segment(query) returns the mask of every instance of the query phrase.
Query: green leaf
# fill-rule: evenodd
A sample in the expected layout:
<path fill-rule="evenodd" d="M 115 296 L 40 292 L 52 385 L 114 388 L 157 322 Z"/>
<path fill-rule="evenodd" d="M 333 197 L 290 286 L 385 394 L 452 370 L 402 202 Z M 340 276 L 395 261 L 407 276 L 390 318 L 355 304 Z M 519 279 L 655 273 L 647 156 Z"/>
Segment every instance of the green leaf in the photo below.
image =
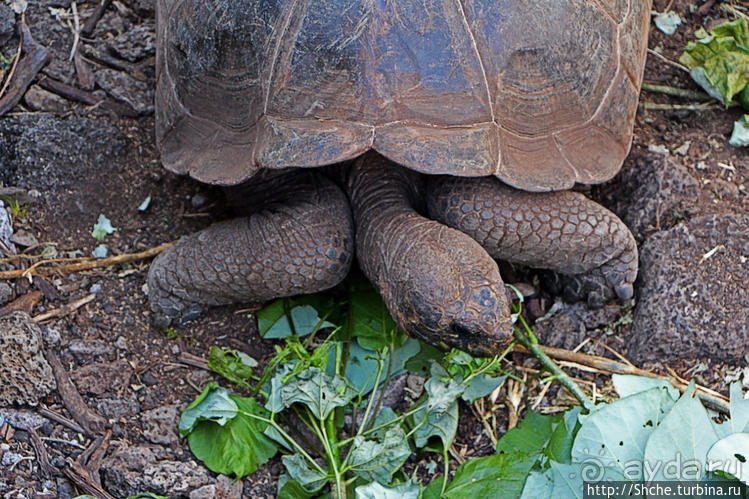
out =
<path fill-rule="evenodd" d="M 304 460 L 299 455 L 295 454 L 294 455 L 281 457 L 283 464 L 290 477 L 304 488 L 308 492 L 313 493 L 321 489 L 326 483 L 328 479 L 326 474 L 314 469 L 310 468 Z"/>
<path fill-rule="evenodd" d="M 651 477 L 644 477 L 642 464 L 645 453 L 646 445 L 651 445 L 648 440 L 667 415 L 674 403 L 665 387 L 656 387 L 623 398 L 601 407 L 589 415 L 580 417 L 581 425 L 574 442 L 571 454 L 573 463 L 578 463 L 586 480 L 647 480 Z"/>
<path fill-rule="evenodd" d="M 222 349 L 212 345 L 209 356 L 208 367 L 231 382 L 249 388 L 249 386 L 246 381 L 252 376 L 253 368 L 257 366 L 257 362 L 253 359 L 243 352 L 231 349 Z"/>
<path fill-rule="evenodd" d="M 256 403 L 254 399 L 235 396 L 230 396 L 238 408 L 237 415 L 222 426 L 213 421 L 199 421 L 188 436 L 188 443 L 193 454 L 214 472 L 228 475 L 234 474 L 238 479 L 254 472 L 277 453 L 277 446 L 263 434 L 268 424 L 249 415 L 269 418 L 269 413 Z"/>
<path fill-rule="evenodd" d="M 370 350 L 378 350 L 391 344 L 397 348 L 403 344 L 407 337 L 399 331 L 380 295 L 371 288 L 354 291 L 350 294 L 352 321 L 352 335 L 357 338 L 361 347 Z"/>
<path fill-rule="evenodd" d="M 238 407 L 234 400 L 232 400 L 227 390 L 214 383 L 208 383 L 201 394 L 183 411 L 179 425 L 179 433 L 183 436 L 188 435 L 200 421 L 211 421 L 221 426 L 225 425 L 229 421 L 237 416 Z"/>
<path fill-rule="evenodd" d="M 107 257 L 108 253 L 108 249 L 106 245 L 105 244 L 101 244 L 97 246 L 96 246 L 92 252 L 92 256 L 99 259 Z"/>
<path fill-rule="evenodd" d="M 454 402 L 445 412 L 440 413 L 428 411 L 426 404 L 416 411 L 411 418 L 412 426 L 418 426 L 413 435 L 415 445 L 419 448 L 426 446 L 430 438 L 436 436 L 441 440 L 443 447 L 448 447 L 452 442 L 455 437 L 457 429 L 459 412 L 457 403 Z"/>
<path fill-rule="evenodd" d="M 419 486 L 413 482 L 409 482 L 392 487 L 385 487 L 377 482 L 373 482 L 364 486 L 360 486 L 355 489 L 356 499 L 418 499 L 420 490 Z"/>
<path fill-rule="evenodd" d="M 290 309 L 290 313 L 294 326 L 294 330 L 290 327 L 289 319 L 284 313 L 284 298 L 274 302 L 258 312 L 258 328 L 261 336 L 265 339 L 276 339 L 291 336 L 295 331 L 297 336 L 302 337 L 306 336 L 318 329 L 328 327 L 334 327 L 334 324 L 327 321 L 322 321 L 317 311 L 310 305 L 297 305 Z"/>
<path fill-rule="evenodd" d="M 736 381 L 730 385 L 730 410 L 731 422 L 734 432 L 749 432 L 749 398 L 745 398 L 740 382 Z"/>
<path fill-rule="evenodd" d="M 373 389 L 378 366 L 377 359 L 378 354 L 360 346 L 357 340 L 351 342 L 349 348 L 349 359 L 346 366 L 345 375 L 351 386 L 364 396 Z M 402 345 L 394 351 L 391 374 L 391 378 L 404 372 L 404 366 L 408 360 L 414 358 L 425 344 L 409 337 Z M 386 354 L 383 360 L 386 372 L 389 359 L 389 354 Z M 332 373 L 333 363 L 329 362 L 328 374 Z M 383 373 L 381 383 L 385 381 L 385 372 Z"/>
<path fill-rule="evenodd" d="M 438 363 L 444 358 L 445 353 L 433 346 L 426 343 L 420 342 L 420 348 L 419 355 L 413 357 L 406 362 L 405 369 L 410 373 L 424 377 L 428 377 L 432 363 Z"/>
<path fill-rule="evenodd" d="M 740 119 L 734 122 L 732 134 L 729 140 L 729 144 L 736 147 L 744 147 L 749 146 L 749 115 L 744 114 Z"/>
<path fill-rule="evenodd" d="M 468 497 L 518 497 L 522 492 L 526 478 L 536 461 L 536 457 L 522 453 L 515 453 L 511 454 L 502 454 L 470 459 L 463 464 L 456 470 L 453 480 L 447 487 L 442 497 L 447 499 L 452 498 L 464 499 Z"/>
<path fill-rule="evenodd" d="M 680 58 L 680 62 L 690 68 L 693 79 L 705 89 L 711 96 L 719 98 L 725 106 L 736 105 L 742 105 L 749 110 L 749 90 L 746 86 L 749 82 L 749 31 L 745 18 L 739 18 L 738 20 L 724 23 L 712 29 L 709 36 L 703 29 L 694 33 L 698 41 L 688 43 L 683 54 Z"/>
<path fill-rule="evenodd" d="M 277 486 L 278 487 L 278 491 L 277 495 L 278 499 L 307 499 L 312 497 L 314 494 L 307 491 L 296 481 L 289 478 L 288 474 L 284 473 L 279 478 Z"/>
<path fill-rule="evenodd" d="M 562 421 L 562 415 L 546 416 L 540 414 L 532 410 L 528 410 L 523 420 L 514 428 L 506 432 L 500 439 L 497 444 L 497 453 L 502 454 L 522 453 L 530 455 L 540 455 L 553 435 L 555 427 Z"/>
<path fill-rule="evenodd" d="M 445 413 L 453 404 L 461 394 L 465 391 L 466 387 L 463 383 L 450 378 L 447 384 L 435 378 L 431 378 L 425 383 L 424 387 L 428 397 L 427 402 L 427 408 L 430 413 Z"/>
<path fill-rule="evenodd" d="M 93 227 L 92 236 L 99 241 L 103 241 L 106 235 L 114 233 L 117 229 L 111 226 L 111 222 L 104 214 L 100 214 L 98 218 L 97 222 Z"/>
<path fill-rule="evenodd" d="M 682 20 L 678 14 L 672 11 L 665 11 L 667 12 L 658 13 L 654 18 L 654 23 L 659 30 L 668 35 L 673 35 L 678 27 L 682 24 Z"/>
<path fill-rule="evenodd" d="M 716 442 L 709 450 L 707 456 L 708 471 L 721 471 L 737 478 L 745 484 L 749 485 L 749 433 L 735 433 Z"/>
<path fill-rule="evenodd" d="M 567 464 L 571 463 L 571 453 L 574 440 L 580 427 L 577 419 L 583 407 L 577 406 L 564 413 L 562 419 L 556 426 L 549 440 L 544 453 L 551 459 L 558 462 Z"/>
<path fill-rule="evenodd" d="M 652 476 L 646 476 L 645 480 L 673 480 L 694 481 L 703 479 L 705 473 L 707 452 L 718 439 L 709 416 L 697 397 L 694 397 L 695 386 L 693 381 L 689 387 L 652 433 L 645 448 L 644 459 L 644 468 L 653 470 Z"/>
<path fill-rule="evenodd" d="M 307 406 L 315 417 L 321 420 L 326 419 L 330 412 L 337 407 L 346 405 L 358 393 L 340 376 L 329 376 L 320 369 L 315 367 L 311 367 L 290 377 L 280 390 L 282 402 L 285 407 L 289 407 L 294 403 L 301 403 Z"/>
<path fill-rule="evenodd" d="M 268 394 L 268 400 L 264 408 L 273 413 L 278 413 L 286 407 L 281 394 L 281 389 L 283 386 L 283 380 L 294 368 L 294 364 L 290 363 L 278 367 L 274 375 L 266 385 L 264 388 Z"/>
<path fill-rule="evenodd" d="M 620 398 L 624 398 L 656 387 L 663 387 L 667 389 L 669 394 L 673 400 L 679 399 L 679 391 L 672 385 L 667 380 L 655 378 L 651 378 L 642 376 L 613 374 L 612 379 L 615 388 Z"/>
<path fill-rule="evenodd" d="M 366 440 L 362 437 L 356 437 L 351 449 L 350 462 L 350 470 L 359 476 L 369 481 L 374 480 L 386 486 L 391 481 L 393 473 L 399 469 L 411 454 L 404 431 L 399 427 L 394 427 L 387 430 L 382 441 Z"/>
<path fill-rule="evenodd" d="M 470 403 L 471 403 L 478 399 L 486 396 L 492 393 L 496 389 L 503 384 L 507 377 L 507 375 L 496 377 L 492 377 L 482 374 L 470 379 L 467 387 L 461 396 L 462 399 Z"/>

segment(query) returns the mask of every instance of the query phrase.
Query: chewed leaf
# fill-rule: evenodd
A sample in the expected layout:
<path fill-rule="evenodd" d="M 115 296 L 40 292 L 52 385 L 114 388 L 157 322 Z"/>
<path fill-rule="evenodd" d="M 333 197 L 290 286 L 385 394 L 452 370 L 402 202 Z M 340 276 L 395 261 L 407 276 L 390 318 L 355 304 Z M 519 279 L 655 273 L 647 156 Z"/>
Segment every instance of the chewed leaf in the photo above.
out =
<path fill-rule="evenodd" d="M 719 99 L 725 106 L 740 105 L 749 110 L 749 29 L 746 19 L 740 17 L 738 20 L 724 23 L 712 29 L 709 35 L 703 30 L 698 30 L 695 34 L 699 41 L 689 43 L 679 60 L 688 67 L 694 80 L 712 96 Z"/>
<path fill-rule="evenodd" d="M 187 438 L 192 453 L 214 472 L 228 475 L 234 474 L 238 479 L 254 472 L 277 453 L 278 447 L 264 433 L 268 426 L 265 421 L 270 415 L 251 398 L 245 398 L 231 395 L 230 399 L 234 402 L 238 410 L 235 417 L 222 426 L 211 420 L 198 422 Z"/>
<path fill-rule="evenodd" d="M 364 486 L 360 486 L 355 489 L 356 499 L 417 499 L 419 496 L 419 487 L 416 483 L 410 482 L 392 487 L 386 487 L 376 482 L 374 482 Z"/>
<path fill-rule="evenodd" d="M 749 115 L 745 114 L 738 120 L 734 124 L 733 130 L 729 142 L 730 145 L 738 147 L 744 147 L 749 146 Z"/>
<path fill-rule="evenodd" d="M 321 420 L 325 419 L 333 409 L 347 404 L 358 392 L 349 386 L 345 380 L 339 376 L 329 376 L 318 368 L 312 367 L 290 377 L 280 390 L 280 394 L 284 406 L 289 407 L 294 403 L 301 403 L 307 406 L 315 417 Z"/>
<path fill-rule="evenodd" d="M 749 486 L 749 433 L 735 433 L 716 442 L 709 450 L 707 456 L 707 462 L 708 470 L 713 471 L 721 471 L 735 477 Z"/>
<path fill-rule="evenodd" d="M 100 214 L 98 218 L 97 223 L 93 226 L 92 237 L 102 242 L 106 236 L 106 235 L 114 233 L 117 229 L 112 226 L 110 221 L 104 214 Z"/>
<path fill-rule="evenodd" d="M 665 11 L 667 12 L 658 13 L 654 18 L 654 23 L 659 30 L 668 35 L 673 35 L 682 23 L 680 16 L 676 13 L 672 11 Z"/>
<path fill-rule="evenodd" d="M 380 483 L 386 485 L 391 481 L 393 473 L 399 469 L 411 454 L 404 431 L 399 427 L 393 427 L 386 432 L 382 441 L 366 440 L 360 436 L 356 438 L 351 450 L 350 462 L 352 471 L 366 480 L 375 480 Z"/>
<path fill-rule="evenodd" d="M 179 431 L 182 436 L 188 435 L 199 421 L 210 420 L 222 426 L 237 415 L 238 408 L 236 403 L 231 399 L 227 390 L 213 383 L 209 383 L 200 395 L 186 408 L 181 417 L 179 425 Z"/>

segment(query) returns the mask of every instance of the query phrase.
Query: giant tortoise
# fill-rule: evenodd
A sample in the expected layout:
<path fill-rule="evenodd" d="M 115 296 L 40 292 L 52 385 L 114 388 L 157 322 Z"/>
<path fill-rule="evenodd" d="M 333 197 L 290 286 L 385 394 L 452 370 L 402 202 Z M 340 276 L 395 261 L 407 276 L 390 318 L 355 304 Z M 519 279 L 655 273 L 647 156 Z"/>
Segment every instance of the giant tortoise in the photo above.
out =
<path fill-rule="evenodd" d="M 637 270 L 637 248 L 631 233 L 614 214 L 569 188 L 606 181 L 616 174 L 629 151 L 645 57 L 650 0 L 158 0 L 156 135 L 163 164 L 170 170 L 212 184 L 230 186 L 243 215 L 184 238 L 154 261 L 148 276 L 149 299 L 158 325 L 194 318 L 205 305 L 264 301 L 331 288 L 344 278 L 356 253 L 360 267 L 378 289 L 398 325 L 410 334 L 440 346 L 452 346 L 480 355 L 495 353 L 512 337 L 508 298 L 495 258 L 578 277 L 571 280 L 587 298 L 631 298 Z"/>

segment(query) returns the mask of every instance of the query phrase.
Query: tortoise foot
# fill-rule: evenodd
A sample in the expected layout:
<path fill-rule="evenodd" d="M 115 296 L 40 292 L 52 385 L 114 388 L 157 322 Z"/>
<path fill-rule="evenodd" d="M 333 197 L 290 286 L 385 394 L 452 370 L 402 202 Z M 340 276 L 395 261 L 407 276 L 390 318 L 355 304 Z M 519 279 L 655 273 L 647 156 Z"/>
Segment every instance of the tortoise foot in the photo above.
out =
<path fill-rule="evenodd" d="M 275 196 L 253 214 L 214 225 L 200 232 L 183 238 L 175 245 L 157 257 L 150 267 L 148 278 L 149 297 L 155 325 L 161 327 L 196 319 L 205 306 L 239 303 L 260 303 L 281 297 L 320 291 L 337 285 L 347 275 L 353 256 L 353 224 L 347 199 L 339 187 L 318 173 L 307 171 L 298 171 L 281 175 L 275 174 L 268 183 L 261 180 L 255 184 L 262 190 L 256 197 L 263 198 L 270 192 Z"/>
<path fill-rule="evenodd" d="M 616 215 L 579 193 L 567 191 L 544 193 L 531 193 L 519 191 L 503 184 L 494 178 L 468 178 L 434 177 L 428 181 L 427 203 L 430 216 L 471 236 L 495 258 L 540 269 L 548 269 L 563 275 L 558 278 L 564 297 L 570 301 L 585 300 L 592 306 L 601 306 L 609 299 L 616 296 L 623 300 L 631 298 L 638 265 L 638 255 L 635 241 L 630 231 Z"/>

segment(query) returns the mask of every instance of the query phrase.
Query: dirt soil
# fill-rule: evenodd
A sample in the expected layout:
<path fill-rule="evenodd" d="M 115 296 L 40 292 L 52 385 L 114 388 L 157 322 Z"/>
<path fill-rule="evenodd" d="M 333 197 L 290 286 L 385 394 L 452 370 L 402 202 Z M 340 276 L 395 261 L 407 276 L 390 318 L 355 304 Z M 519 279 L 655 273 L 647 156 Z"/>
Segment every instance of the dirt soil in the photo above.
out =
<path fill-rule="evenodd" d="M 38 254 L 44 247 L 54 247 L 60 257 L 78 251 L 87 256 L 99 243 L 90 234 L 99 214 L 105 214 L 118 230 L 104 240 L 110 254 L 136 253 L 196 231 L 230 214 L 219 190 L 167 172 L 160 166 L 153 139 L 152 90 L 154 86 L 153 45 L 154 14 L 152 0 L 122 0 L 111 3 L 93 32 L 79 41 L 79 66 L 95 71 L 95 83 L 89 92 L 110 104 L 89 105 L 39 91 L 45 76 L 81 89 L 84 71 L 68 60 L 73 41 L 70 1 L 30 2 L 25 19 L 38 43 L 53 49 L 54 59 L 37 78 L 32 94 L 1 119 L 32 147 L 45 142 L 45 134 L 65 119 L 71 130 L 51 140 L 47 153 L 70 157 L 34 172 L 0 170 L 5 186 L 23 187 L 25 211 L 12 220 L 16 234 L 26 232 L 37 240 L 26 252 Z M 107 459 L 123 450 L 147 447 L 159 461 L 183 463 L 184 478 L 195 486 L 173 485 L 172 497 L 185 497 L 198 486 L 214 485 L 195 497 L 239 497 L 237 486 L 223 496 L 210 471 L 191 468 L 192 456 L 185 442 L 176 437 L 178 413 L 198 394 L 194 388 L 218 377 L 185 362 L 184 353 L 206 358 L 211 345 L 240 349 L 263 364 L 273 355 L 273 342 L 258 340 L 253 314 L 238 307 L 213 308 L 192 324 L 168 334 L 153 327 L 144 289 L 148 260 L 122 266 L 43 278 L 6 280 L 12 291 L 8 302 L 39 290 L 42 296 L 30 312 L 33 317 L 93 294 L 93 300 L 63 316 L 41 321 L 46 347 L 57 355 L 89 407 L 103 413 L 112 432 Z M 748 213 L 749 162 L 747 152 L 727 145 L 733 123 L 742 113 L 713 107 L 697 111 L 677 108 L 689 101 L 643 91 L 641 102 L 665 104 L 666 109 L 639 109 L 632 153 L 624 169 L 631 168 L 650 150 L 664 148 L 672 153 L 698 183 L 699 195 L 678 212 L 664 213 L 645 234 L 672 226 L 684 218 L 715 213 Z M 656 0 L 654 10 L 662 11 L 669 5 L 685 22 L 672 37 L 651 27 L 649 47 L 663 56 L 648 55 L 644 81 L 697 90 L 687 73 L 665 60 L 676 61 L 696 28 L 730 18 L 719 0 L 703 15 L 697 12 L 698 3 L 686 0 Z M 11 452 L 28 458 L 11 465 L 0 465 L 0 492 L 5 497 L 71 497 L 81 492 L 67 477 L 46 475 L 35 454 L 29 432 L 12 428 L 0 418 L 0 456 Z M 538 401 L 538 410 L 552 412 L 570 401 L 556 385 L 546 393 L 533 383 L 530 389 L 514 387 L 520 397 L 508 397 L 509 385 L 494 404 L 484 408 L 496 417 L 496 428 L 500 436 L 517 414 Z M 39 430 L 53 467 L 67 469 L 94 440 L 49 419 Z M 726 380 L 745 365 L 722 365 L 706 357 L 670 365 L 679 374 L 726 393 Z M 460 458 L 490 453 L 493 447 L 474 408 L 464 406 L 455 451 Z M 278 458 L 241 482 L 241 497 L 275 497 L 275 482 L 282 470 Z M 607 318 L 617 326 L 603 327 L 600 340 L 620 350 L 630 311 L 614 303 Z M 148 482 L 101 472 L 102 486 L 117 496 Z M 613 207 L 622 190 L 618 179 L 592 190 L 592 196 Z M 529 307 L 530 319 L 546 314 L 555 297 L 542 287 Z M 573 370 L 572 374 L 595 385 L 600 393 L 611 394 L 609 378 Z M 40 405 L 71 418 L 57 391 L 40 400 Z M 512 363 L 521 374 L 539 366 L 529 357 L 514 353 Z M 92 15 L 99 1 L 77 2 L 81 23 Z M 411 458 L 410 471 L 434 461 L 443 469 L 439 455 Z M 15 52 L 19 38 L 13 37 L 0 48 L 5 57 Z M 590 343 L 582 351 L 611 355 Z M 17 158 L 16 164 L 39 165 L 34 158 Z M 143 212 L 137 208 L 150 195 L 150 205 Z M 665 372 L 665 365 L 646 366 Z M 532 282 L 532 274 L 517 277 Z M 135 468 L 133 476 L 148 474 Z M 81 117 L 95 121 L 72 122 Z"/>

